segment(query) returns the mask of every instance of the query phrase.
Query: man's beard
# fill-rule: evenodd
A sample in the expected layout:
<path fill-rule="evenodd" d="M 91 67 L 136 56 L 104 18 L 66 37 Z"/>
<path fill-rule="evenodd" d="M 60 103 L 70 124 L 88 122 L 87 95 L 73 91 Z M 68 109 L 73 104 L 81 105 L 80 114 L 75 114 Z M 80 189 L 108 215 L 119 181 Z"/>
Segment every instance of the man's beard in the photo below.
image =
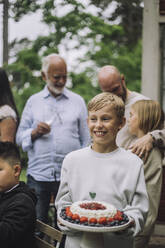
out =
<path fill-rule="evenodd" d="M 63 90 L 64 90 L 64 86 L 61 88 L 59 88 L 55 87 L 49 79 L 47 79 L 46 82 L 49 90 L 56 95 L 58 95 L 62 94 Z"/>

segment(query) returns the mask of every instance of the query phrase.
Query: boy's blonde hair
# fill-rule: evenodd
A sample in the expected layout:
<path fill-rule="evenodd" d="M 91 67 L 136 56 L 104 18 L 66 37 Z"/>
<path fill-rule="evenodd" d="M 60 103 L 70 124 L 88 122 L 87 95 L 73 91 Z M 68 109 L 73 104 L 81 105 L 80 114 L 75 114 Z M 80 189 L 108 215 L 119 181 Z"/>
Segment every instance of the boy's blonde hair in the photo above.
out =
<path fill-rule="evenodd" d="M 139 127 L 144 133 L 145 134 L 154 130 L 163 128 L 164 120 L 164 114 L 159 103 L 159 102 L 152 100 L 140 100 L 136 102 L 131 106 L 132 108 L 137 114 L 138 115 Z"/>
<path fill-rule="evenodd" d="M 108 92 L 104 92 L 97 95 L 90 100 L 88 104 L 88 112 L 92 111 L 96 111 L 101 109 L 106 106 L 109 105 L 115 110 L 116 114 L 120 121 L 124 116 L 125 106 L 123 100 L 121 98 L 114 94 Z"/>

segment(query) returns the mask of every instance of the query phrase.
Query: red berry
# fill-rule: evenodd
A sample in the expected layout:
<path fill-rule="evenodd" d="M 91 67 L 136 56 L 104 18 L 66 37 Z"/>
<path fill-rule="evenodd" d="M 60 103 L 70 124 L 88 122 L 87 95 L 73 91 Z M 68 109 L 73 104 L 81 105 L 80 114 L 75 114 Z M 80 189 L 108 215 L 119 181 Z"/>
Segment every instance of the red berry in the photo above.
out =
<path fill-rule="evenodd" d="M 68 212 L 67 215 L 67 216 L 72 217 L 73 215 L 73 213 L 72 212 Z"/>
<path fill-rule="evenodd" d="M 106 224 L 107 222 L 107 221 L 106 217 L 100 217 L 98 221 L 99 224 Z"/>
<path fill-rule="evenodd" d="M 115 221 L 114 220 L 114 218 L 111 217 L 106 220 L 109 222 Z"/>
<path fill-rule="evenodd" d="M 123 220 L 123 218 L 124 217 L 120 216 L 118 218 L 119 221 Z"/>
<path fill-rule="evenodd" d="M 80 217 L 80 222 L 83 223 L 88 221 L 88 218 L 86 217 Z"/>
<path fill-rule="evenodd" d="M 97 223 L 97 219 L 95 218 L 90 218 L 89 221 L 89 223 Z"/>
<path fill-rule="evenodd" d="M 121 215 L 122 217 L 122 212 L 118 210 L 117 211 L 117 215 Z"/>
<path fill-rule="evenodd" d="M 122 214 L 117 214 L 114 216 L 114 220 L 122 220 L 123 219 L 121 215 Z"/>
<path fill-rule="evenodd" d="M 65 211 L 67 212 L 65 213 L 69 213 L 70 211 L 70 207 L 66 207 Z"/>
<path fill-rule="evenodd" d="M 79 215 L 77 214 L 73 214 L 72 217 L 73 220 L 80 219 Z"/>

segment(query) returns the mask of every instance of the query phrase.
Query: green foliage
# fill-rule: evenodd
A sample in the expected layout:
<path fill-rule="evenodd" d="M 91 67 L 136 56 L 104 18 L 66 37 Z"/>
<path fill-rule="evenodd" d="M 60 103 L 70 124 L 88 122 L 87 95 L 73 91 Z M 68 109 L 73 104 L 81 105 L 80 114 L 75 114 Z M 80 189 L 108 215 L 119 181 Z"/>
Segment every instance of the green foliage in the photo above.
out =
<path fill-rule="evenodd" d="M 114 0 L 116 1 L 110 0 L 91 0 L 91 2 L 95 5 L 100 8 L 99 16 L 102 16 L 102 14 L 109 6 L 110 8 L 110 4 L 115 3 L 115 7 L 113 12 L 111 16 L 107 17 L 108 22 L 109 21 L 116 21 L 116 19 L 118 23 L 123 29 L 125 34 L 122 38 L 122 43 L 133 47 L 137 45 L 136 44 L 141 37 L 142 33 L 142 15 L 143 9 L 142 5 L 144 1 L 142 0 Z"/>
<path fill-rule="evenodd" d="M 26 168 L 24 166 L 21 171 L 20 180 L 21 181 L 27 182 L 26 172 Z"/>
<path fill-rule="evenodd" d="M 37 77 L 35 80 L 35 84 L 31 85 L 27 82 L 28 83 L 25 83 L 24 87 L 18 90 L 17 88 L 13 87 L 13 92 L 15 100 L 20 117 L 21 116 L 23 109 L 29 97 L 34 94 L 40 91 L 43 87 L 39 79 Z"/>
<path fill-rule="evenodd" d="M 133 0 L 121 1 L 116 1 L 116 8 L 111 17 L 104 17 L 103 12 L 109 5 L 112 1 L 103 0 L 105 1 L 91 0 L 91 4 L 98 6 L 97 14 L 91 14 L 80 1 L 70 0 L 66 0 L 59 2 L 51 0 L 47 0 L 40 4 L 40 8 L 43 12 L 43 21 L 50 27 L 52 32 L 47 36 L 39 36 L 36 40 L 31 42 L 26 39 L 19 41 L 14 41 L 11 49 L 15 51 L 15 62 L 9 65 L 7 69 L 9 73 L 13 75 L 13 80 L 15 87 L 15 96 L 20 115 L 29 96 L 43 88 L 44 84 L 39 76 L 35 76 L 35 72 L 39 73 L 41 66 L 41 58 L 49 53 L 59 53 L 59 45 L 64 44 L 67 51 L 69 42 L 76 41 L 73 47 L 78 52 L 81 47 L 85 46 L 87 49 L 83 57 L 79 57 L 79 62 L 92 61 L 92 67 L 88 66 L 81 72 L 76 72 L 72 69 L 70 73 L 70 78 L 72 82 L 72 90 L 83 96 L 86 102 L 92 97 L 100 91 L 97 85 L 97 81 L 96 74 L 97 68 L 107 64 L 112 64 L 118 67 L 121 72 L 125 75 L 128 87 L 132 90 L 140 91 L 141 67 L 141 42 L 134 40 L 134 47 L 131 40 L 126 47 L 126 41 L 131 39 L 126 30 L 126 25 L 128 29 L 132 23 L 127 23 L 125 19 L 129 12 L 138 13 L 137 18 L 141 24 L 141 14 L 142 8 L 140 4 L 142 1 Z M 15 18 L 19 18 L 30 11 L 39 9 L 39 1 L 30 1 L 20 0 L 12 2 L 12 10 L 15 14 Z M 112 24 L 109 22 L 110 18 L 114 20 L 120 17 L 120 25 Z M 64 10 L 70 6 L 69 10 L 65 14 L 59 15 L 58 12 L 59 9 Z M 132 29 L 132 36 L 136 36 L 137 30 Z M 23 12 L 22 5 L 25 8 Z M 139 39 L 141 34 L 138 33 Z M 19 51 L 19 45 L 21 48 Z"/>
<path fill-rule="evenodd" d="M 118 58 L 118 60 L 117 62 L 119 70 L 125 75 L 126 79 L 127 87 L 131 90 L 137 91 L 140 92 L 141 88 L 141 60 L 142 52 L 141 41 L 139 41 L 135 47 L 131 51 L 129 48 L 125 47 L 124 46 L 123 50 Z"/>
<path fill-rule="evenodd" d="M 9 75 L 12 75 L 12 81 L 13 91 L 15 99 L 19 114 L 21 115 L 22 111 L 27 100 L 31 95 L 39 91 L 43 88 L 44 83 L 41 78 L 41 76 L 39 72 L 41 68 L 41 59 L 35 51 L 31 48 L 26 48 L 17 53 L 15 62 L 14 62 L 6 67 L 6 69 Z M 37 77 L 35 74 L 37 71 Z"/>
<path fill-rule="evenodd" d="M 129 11 L 134 15 L 138 13 L 137 18 L 141 24 L 141 11 L 142 13 L 141 1 L 134 0 L 116 1 L 116 7 L 111 17 L 104 17 L 103 12 L 109 5 L 112 1 L 103 0 L 105 1 L 91 0 L 91 4 L 94 4 L 99 7 L 95 15 L 86 11 L 86 7 L 80 1 L 70 0 L 65 0 L 60 2 L 51 0 L 44 1 L 39 5 L 39 1 L 30 1 L 21 0 L 12 2 L 12 10 L 16 18 L 22 16 L 30 11 L 40 8 L 43 12 L 43 21 L 50 27 L 52 32 L 47 36 L 39 36 L 35 41 L 27 43 L 27 40 L 13 43 L 13 49 L 17 47 L 15 54 L 15 62 L 8 66 L 8 70 L 13 76 L 13 81 L 19 91 L 17 98 L 19 101 L 19 110 L 21 111 L 29 95 L 44 87 L 42 80 L 33 74 L 41 69 L 41 58 L 49 53 L 59 53 L 59 45 L 64 44 L 67 51 L 69 42 L 76 41 L 74 48 L 78 50 L 84 46 L 88 47 L 87 51 L 83 58 L 79 58 L 80 63 L 86 61 L 92 61 L 94 66 L 91 68 L 87 67 L 81 72 L 77 72 L 71 71 L 70 76 L 73 85 L 72 90 L 82 95 L 86 101 L 99 91 L 97 87 L 97 82 L 93 87 L 93 80 L 98 81 L 93 76 L 98 67 L 108 64 L 112 64 L 118 67 L 121 72 L 125 75 L 129 88 L 136 90 L 140 90 L 141 64 L 141 43 L 136 41 L 141 37 L 139 32 L 137 39 L 134 40 L 134 46 L 132 46 L 132 41 L 126 46 L 126 40 L 131 40 L 128 34 L 127 29 L 136 23 L 129 22 L 126 21 L 126 16 L 129 17 Z M 108 20 L 114 20 L 120 17 L 120 25 L 112 24 Z M 71 6 L 65 14 L 59 15 L 58 10 L 64 10 Z M 137 29 L 132 29 L 133 36 L 137 35 Z M 23 87 L 28 81 L 30 85 L 29 89 Z M 17 44 L 21 44 L 21 49 L 19 52 Z M 22 6 L 24 6 L 24 12 Z M 24 44 L 24 49 L 22 49 Z"/>
<path fill-rule="evenodd" d="M 25 48 L 24 50 L 20 51 L 17 55 L 17 62 L 18 62 L 24 65 L 25 66 L 26 66 L 31 70 L 33 70 L 35 67 L 35 70 L 40 70 L 41 68 L 41 62 L 39 56 L 38 58 L 38 54 L 33 51 L 33 49 L 27 49 Z"/>
<path fill-rule="evenodd" d="M 81 72 L 83 73 L 75 74 L 73 71 L 70 75 L 71 79 L 72 77 L 72 81 L 73 87 L 72 85 L 72 90 L 78 94 L 79 94 L 83 97 L 87 104 L 92 97 L 93 97 L 100 92 L 100 89 L 96 86 L 92 86 L 92 83 L 90 78 L 88 77 L 87 76 L 86 72 Z"/>
<path fill-rule="evenodd" d="M 39 0 L 13 0 L 8 2 L 10 3 L 11 17 L 12 15 L 15 21 L 19 21 L 21 17 L 22 17 L 28 13 L 32 13 L 36 11 L 36 10 L 40 8 Z"/>
<path fill-rule="evenodd" d="M 57 45 L 59 44 L 55 34 L 54 33 L 50 33 L 49 36 L 39 36 L 32 45 L 32 48 L 35 54 L 37 54 L 44 48 L 45 53 L 42 54 L 46 55 L 47 54 L 47 50 L 53 50 L 53 52 L 58 53 L 58 50 Z"/>

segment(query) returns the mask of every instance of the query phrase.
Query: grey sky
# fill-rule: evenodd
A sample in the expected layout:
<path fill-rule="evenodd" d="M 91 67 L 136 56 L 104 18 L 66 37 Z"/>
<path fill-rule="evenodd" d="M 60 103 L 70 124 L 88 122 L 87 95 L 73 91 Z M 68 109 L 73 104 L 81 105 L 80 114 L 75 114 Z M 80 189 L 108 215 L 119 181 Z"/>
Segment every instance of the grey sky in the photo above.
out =
<path fill-rule="evenodd" d="M 41 17 L 41 15 L 39 11 L 37 13 L 28 15 L 22 18 L 19 22 L 14 22 L 10 17 L 9 22 L 9 42 L 11 42 L 14 38 L 20 39 L 24 37 L 28 37 L 29 39 L 34 40 L 39 34 L 46 35 L 48 32 L 48 30 L 46 26 L 40 21 Z M 0 66 L 2 66 L 2 55 L 3 51 L 2 44 L 2 5 L 0 5 L 0 33 L 1 31 L 0 38 L 1 38 L 0 41 Z"/>
<path fill-rule="evenodd" d="M 19 40 L 20 39 L 24 37 L 26 37 L 30 39 L 30 40 L 34 40 L 38 35 L 47 35 L 49 32 L 49 28 L 41 22 L 41 17 L 42 15 L 40 11 L 38 11 L 33 14 L 27 15 L 20 20 L 19 22 L 14 22 L 10 17 L 9 22 L 9 42 L 10 42 L 16 38 Z M 71 48 L 75 45 L 74 44 L 75 41 L 71 41 L 73 42 L 69 44 L 70 51 L 66 51 L 64 48 L 63 44 L 59 45 L 60 54 L 67 60 L 67 64 L 72 66 L 70 67 L 73 67 L 78 68 L 76 59 L 77 57 L 77 50 L 75 51 Z M 0 66 L 2 66 L 2 53 L 3 55 L 2 46 L 2 5 L 0 5 Z M 86 8 L 87 11 L 93 14 L 97 14 L 97 8 L 94 6 L 88 6 L 89 0 L 81 0 L 81 3 L 85 4 Z M 112 12 L 116 4 L 112 4 L 105 12 L 105 16 L 109 16 Z M 62 15 L 69 11 L 69 5 L 68 8 L 63 9 L 56 9 L 58 15 Z M 89 48 L 82 47 L 82 49 L 78 51 L 79 56 L 83 56 L 84 52 L 84 51 Z M 62 2 L 62 0 L 55 0 L 59 2 L 58 3 Z M 41 0 L 41 2 L 43 1 L 45 0 Z M 60 14 L 60 10 L 61 10 L 61 14 Z M 10 60 L 9 63 L 11 62 Z"/>

